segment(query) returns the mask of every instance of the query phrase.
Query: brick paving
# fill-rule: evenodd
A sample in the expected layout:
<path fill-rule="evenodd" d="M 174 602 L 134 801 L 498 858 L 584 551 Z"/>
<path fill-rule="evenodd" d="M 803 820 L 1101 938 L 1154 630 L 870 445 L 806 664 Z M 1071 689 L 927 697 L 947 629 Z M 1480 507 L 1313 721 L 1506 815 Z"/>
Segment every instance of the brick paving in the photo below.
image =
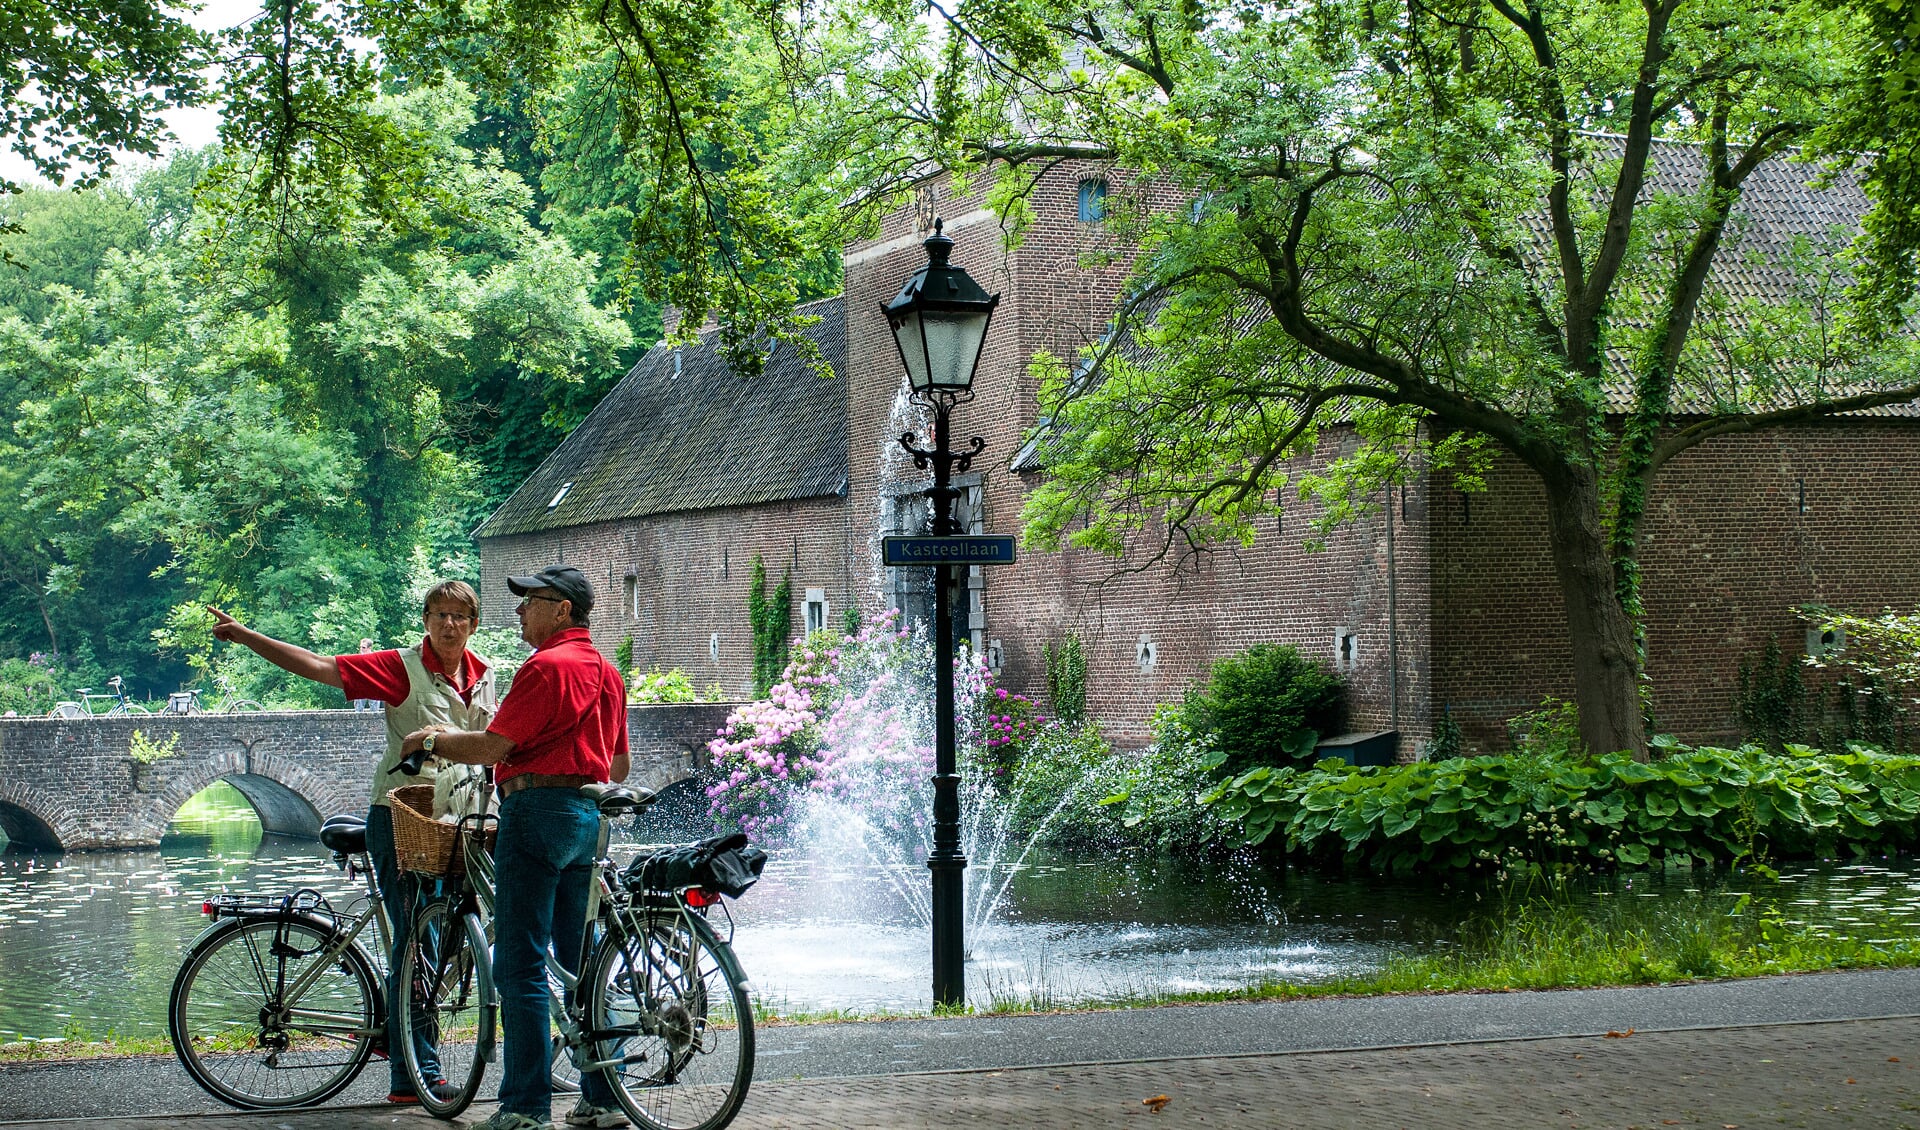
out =
<path fill-rule="evenodd" d="M 739 1130 L 838 1130 L 928 1127 L 1060 1128 L 1141 1127 L 1406 1128 L 1410 1130 L 1481 1130 L 1486 1127 L 1621 1128 L 1873 1127 L 1879 1130 L 1920 1130 L 1920 1017 L 1631 1034 L 1623 1038 L 1581 1037 L 1349 1051 L 1186 1059 L 828 1079 L 757 1081 L 736 1124 Z M 422 1113 L 386 1107 L 350 1107 L 301 1112 L 86 1120 L 102 1130 L 232 1130 L 427 1130 L 436 1124 Z M 460 1120 L 471 1125 L 492 1110 L 483 1104 Z M 1158 1096 L 1168 1099 L 1157 1111 L 1142 1101 Z"/>

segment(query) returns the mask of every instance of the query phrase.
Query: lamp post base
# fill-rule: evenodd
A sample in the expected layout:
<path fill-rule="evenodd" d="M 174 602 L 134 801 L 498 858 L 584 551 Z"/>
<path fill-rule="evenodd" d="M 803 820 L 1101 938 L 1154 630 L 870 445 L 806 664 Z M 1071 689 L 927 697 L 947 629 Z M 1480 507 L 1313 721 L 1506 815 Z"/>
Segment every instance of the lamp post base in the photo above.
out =
<path fill-rule="evenodd" d="M 964 963 L 964 871 L 969 862 L 962 854 L 947 857 L 930 856 L 927 862 L 932 880 L 932 925 L 933 995 L 935 1008 L 959 1008 L 965 1006 Z"/>

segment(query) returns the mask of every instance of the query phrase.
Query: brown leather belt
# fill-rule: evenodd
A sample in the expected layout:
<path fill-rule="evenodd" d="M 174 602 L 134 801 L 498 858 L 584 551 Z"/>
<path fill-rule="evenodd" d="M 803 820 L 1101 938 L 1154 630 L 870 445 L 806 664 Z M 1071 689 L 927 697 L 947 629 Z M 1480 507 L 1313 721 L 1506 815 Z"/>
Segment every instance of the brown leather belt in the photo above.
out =
<path fill-rule="evenodd" d="M 532 788 L 571 788 L 576 789 L 596 782 L 592 776 L 577 774 L 554 774 L 524 773 L 511 777 L 498 785 L 498 793 L 503 798 L 521 790 Z"/>

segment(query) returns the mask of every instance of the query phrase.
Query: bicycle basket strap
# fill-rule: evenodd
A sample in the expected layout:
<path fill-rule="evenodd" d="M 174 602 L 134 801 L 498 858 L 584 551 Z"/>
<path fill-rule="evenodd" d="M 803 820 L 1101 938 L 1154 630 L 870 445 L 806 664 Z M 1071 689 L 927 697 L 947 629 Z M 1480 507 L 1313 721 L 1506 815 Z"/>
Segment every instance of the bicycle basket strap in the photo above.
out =
<path fill-rule="evenodd" d="M 688 845 L 666 849 L 634 860 L 623 874 L 627 886 L 633 890 L 674 891 L 692 887 L 715 890 L 730 897 L 738 897 L 755 883 L 765 867 L 767 856 L 763 850 L 750 846 L 745 834 L 735 833 L 730 835 L 717 836 Z"/>

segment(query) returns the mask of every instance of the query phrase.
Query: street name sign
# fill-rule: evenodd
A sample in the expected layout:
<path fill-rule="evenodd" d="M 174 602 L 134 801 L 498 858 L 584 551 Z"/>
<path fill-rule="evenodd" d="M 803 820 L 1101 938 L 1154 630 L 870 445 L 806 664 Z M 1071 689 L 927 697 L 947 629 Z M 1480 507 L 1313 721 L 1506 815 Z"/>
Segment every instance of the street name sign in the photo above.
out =
<path fill-rule="evenodd" d="M 883 565 L 892 566 L 967 565 L 1010 564 L 1016 561 L 1015 537 L 999 535 L 971 535 L 967 536 L 889 536 L 882 539 Z"/>

